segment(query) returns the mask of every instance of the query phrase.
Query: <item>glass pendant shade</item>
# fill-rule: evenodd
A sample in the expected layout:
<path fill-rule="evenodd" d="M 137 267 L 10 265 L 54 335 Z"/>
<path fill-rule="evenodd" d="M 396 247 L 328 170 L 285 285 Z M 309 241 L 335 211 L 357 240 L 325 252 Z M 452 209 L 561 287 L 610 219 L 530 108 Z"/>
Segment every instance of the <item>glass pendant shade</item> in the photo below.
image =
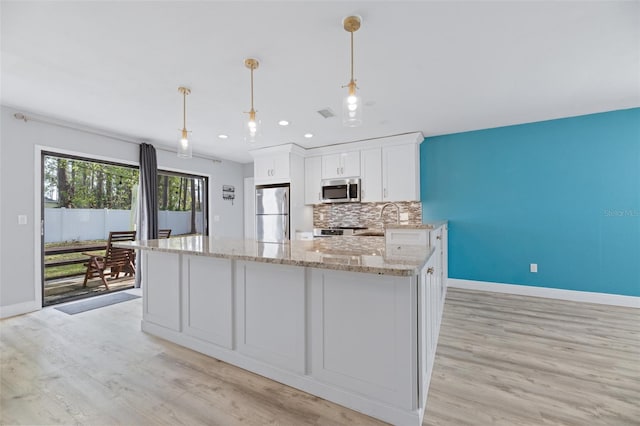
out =
<path fill-rule="evenodd" d="M 187 159 L 192 157 L 192 149 L 191 132 L 184 129 L 179 132 L 178 138 L 177 153 L 178 157 Z"/>
<path fill-rule="evenodd" d="M 354 93 L 355 94 L 350 94 L 344 98 L 343 103 L 343 124 L 348 127 L 356 127 L 362 125 L 363 119 L 363 106 L 361 97 Z"/>
<path fill-rule="evenodd" d="M 244 126 L 245 130 L 245 141 L 249 143 L 254 143 L 260 137 L 261 133 L 261 120 L 256 119 L 255 113 L 251 119 L 251 114 L 249 114 L 249 118 L 245 120 Z"/>

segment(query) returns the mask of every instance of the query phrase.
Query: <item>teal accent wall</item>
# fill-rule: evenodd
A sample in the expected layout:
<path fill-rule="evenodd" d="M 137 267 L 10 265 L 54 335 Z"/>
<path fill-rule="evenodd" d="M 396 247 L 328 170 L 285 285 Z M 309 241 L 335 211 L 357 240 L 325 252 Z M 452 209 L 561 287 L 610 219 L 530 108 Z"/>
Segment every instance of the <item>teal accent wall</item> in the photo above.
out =
<path fill-rule="evenodd" d="M 640 108 L 426 138 L 420 146 L 422 221 L 449 219 L 449 274 L 451 278 L 636 296 L 640 296 Z M 538 273 L 529 273 L 529 263 L 538 263 Z"/>

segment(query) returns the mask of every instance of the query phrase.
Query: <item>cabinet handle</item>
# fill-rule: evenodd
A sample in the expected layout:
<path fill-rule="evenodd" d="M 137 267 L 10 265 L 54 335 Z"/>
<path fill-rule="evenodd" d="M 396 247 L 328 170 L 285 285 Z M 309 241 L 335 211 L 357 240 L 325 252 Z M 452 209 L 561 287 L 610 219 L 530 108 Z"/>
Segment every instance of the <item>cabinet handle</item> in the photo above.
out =
<path fill-rule="evenodd" d="M 437 240 L 441 240 L 441 236 L 437 236 L 436 238 Z"/>
<path fill-rule="evenodd" d="M 339 170 L 339 166 L 337 169 L 336 167 L 336 174 L 339 175 L 340 174 Z"/>
<path fill-rule="evenodd" d="M 434 270 L 434 268 L 433 267 L 429 267 L 427 270 L 428 275 L 429 274 L 433 274 Z"/>
<path fill-rule="evenodd" d="M 342 167 L 339 169 L 341 170 L 341 174 L 344 174 L 344 168 Z"/>

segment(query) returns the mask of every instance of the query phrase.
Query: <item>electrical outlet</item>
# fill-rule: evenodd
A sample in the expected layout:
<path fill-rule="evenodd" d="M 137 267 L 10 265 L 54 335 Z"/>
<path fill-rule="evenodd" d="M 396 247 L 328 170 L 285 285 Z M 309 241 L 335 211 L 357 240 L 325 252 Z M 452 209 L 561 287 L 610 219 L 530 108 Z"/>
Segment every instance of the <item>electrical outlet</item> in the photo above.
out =
<path fill-rule="evenodd" d="M 530 272 L 533 273 L 537 273 L 538 271 L 538 265 L 535 263 L 531 263 L 530 266 Z"/>
<path fill-rule="evenodd" d="M 399 220 L 404 221 L 408 221 L 409 219 L 409 214 L 408 212 L 404 212 L 399 214 Z"/>

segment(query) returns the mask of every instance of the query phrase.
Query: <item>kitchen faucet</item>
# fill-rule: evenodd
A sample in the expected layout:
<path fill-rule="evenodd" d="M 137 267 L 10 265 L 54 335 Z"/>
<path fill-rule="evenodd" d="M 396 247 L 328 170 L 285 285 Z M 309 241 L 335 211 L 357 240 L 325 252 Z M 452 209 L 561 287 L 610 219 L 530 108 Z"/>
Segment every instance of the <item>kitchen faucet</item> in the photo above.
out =
<path fill-rule="evenodd" d="M 397 216 L 396 217 L 396 223 L 399 224 L 400 222 L 400 208 L 397 204 L 392 202 L 388 202 L 382 206 L 380 213 L 380 218 L 384 224 L 383 214 L 386 207 L 390 206 L 394 206 L 396 209 Z"/>

